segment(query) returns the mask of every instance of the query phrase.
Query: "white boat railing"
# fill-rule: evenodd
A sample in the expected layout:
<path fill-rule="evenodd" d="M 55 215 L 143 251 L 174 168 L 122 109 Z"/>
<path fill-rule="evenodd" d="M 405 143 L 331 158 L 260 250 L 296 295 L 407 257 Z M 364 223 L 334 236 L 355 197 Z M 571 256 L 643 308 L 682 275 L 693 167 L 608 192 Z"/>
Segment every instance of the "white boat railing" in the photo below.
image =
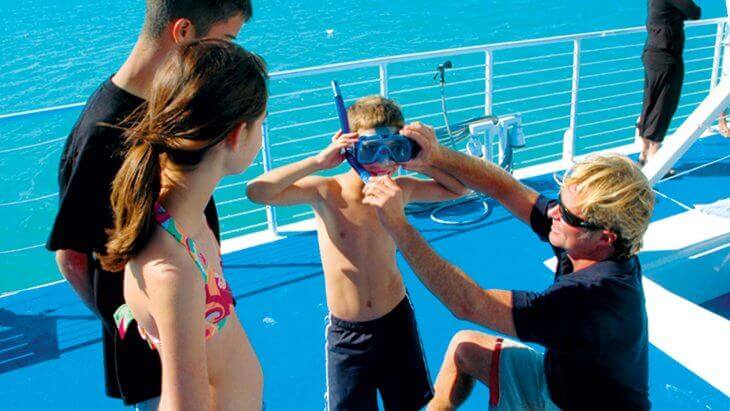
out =
<path fill-rule="evenodd" d="M 408 121 L 419 120 L 440 129 L 444 127 L 439 86 L 433 79 L 436 64 L 446 59 L 454 60 L 454 67 L 448 71 L 445 90 L 450 122 L 456 124 L 487 114 L 522 113 L 528 146 L 515 152 L 516 166 L 521 167 L 557 160 L 571 161 L 576 155 L 632 143 L 634 139 L 634 125 L 640 111 L 643 88 L 643 69 L 640 58 L 645 36 L 645 26 L 622 29 L 489 44 L 385 57 L 270 73 L 271 96 L 264 128 L 262 154 L 244 175 L 228 178 L 217 187 L 216 196 L 224 239 L 265 229 L 276 232 L 278 226 L 311 217 L 311 211 L 303 207 L 263 207 L 253 204 L 244 195 L 246 182 L 260 173 L 316 153 L 324 147 L 338 126 L 329 86 L 330 79 L 339 80 L 348 103 L 368 94 L 380 94 L 394 99 L 401 104 Z M 718 82 L 722 68 L 723 42 L 728 19 L 718 18 L 687 23 L 685 56 L 686 74 L 682 98 L 673 127 L 688 116 Z M 83 103 L 65 105 L 0 115 L 0 120 L 22 121 L 26 118 L 68 112 L 69 119 L 74 119 Z M 18 147 L 0 147 L 0 154 L 22 154 L 54 144 L 60 146 L 63 136 Z M 53 199 L 57 193 L 42 193 L 34 196 L 0 204 L 0 209 Z M 27 249 L 26 245 L 18 245 L 17 249 Z"/>
<path fill-rule="evenodd" d="M 493 114 L 495 109 L 528 102 L 537 106 L 533 110 L 520 110 L 526 120 L 525 126 L 540 126 L 561 121 L 566 122 L 560 127 L 527 134 L 534 142 L 541 137 L 559 134 L 561 139 L 550 141 L 540 141 L 521 150 L 537 152 L 562 145 L 562 151 L 524 160 L 529 163 L 560 158 L 570 162 L 576 154 L 576 140 L 596 138 L 624 133 L 621 139 L 584 146 L 582 150 L 607 148 L 612 144 L 626 144 L 634 140 L 634 126 L 641 104 L 643 77 L 617 82 L 583 86 L 590 79 L 633 73 L 640 76 L 644 73 L 639 59 L 643 38 L 628 44 L 623 43 L 591 48 L 583 47 L 593 40 L 605 41 L 611 38 L 633 40 L 630 36 L 645 33 L 645 27 L 623 29 L 465 47 L 421 53 L 416 53 L 278 72 L 271 75 L 272 82 L 321 76 L 318 86 L 272 96 L 272 100 L 314 93 L 329 93 L 327 80 L 353 70 L 378 69 L 377 81 L 379 94 L 398 100 L 409 93 L 436 91 L 439 85 L 433 84 L 398 89 L 391 84 L 394 80 L 433 76 L 434 69 L 403 74 L 391 74 L 395 65 L 444 58 L 455 58 L 471 54 L 481 54 L 483 63 L 455 67 L 450 72 L 483 69 L 481 76 L 447 83 L 447 88 L 482 83 L 484 87 L 478 91 L 448 96 L 447 101 L 451 102 L 483 95 L 483 103 L 449 110 L 450 115 L 480 110 L 482 114 Z M 725 31 L 726 19 L 713 19 L 687 23 L 686 61 L 688 70 L 683 103 L 675 120 L 682 120 L 702 99 L 686 103 L 686 98 L 694 96 L 704 97 L 719 77 L 723 35 Z M 280 125 L 274 120 L 268 120 L 264 152 L 270 152 L 270 146 L 293 144 L 305 141 L 318 140 L 323 144 L 334 129 L 327 133 L 318 133 L 291 140 L 279 141 L 272 137 L 272 131 L 296 132 L 297 128 L 322 124 L 336 125 L 335 113 L 330 109 L 329 114 L 311 120 Z M 570 71 L 570 76 L 499 88 L 495 87 L 495 80 L 532 75 L 541 76 L 560 71 Z M 547 54 L 497 60 L 495 54 L 514 50 L 568 44 L 570 49 L 552 51 Z M 401 103 L 409 120 L 438 121 L 441 112 L 412 115 L 407 110 L 441 102 L 437 95 L 417 101 Z M 501 75 L 494 66 L 527 63 L 569 56 L 567 64 L 550 65 L 522 71 L 511 70 Z M 570 89 L 505 99 L 497 94 L 554 85 L 570 82 Z M 603 116 L 628 106 L 637 108 L 630 114 L 579 123 L 579 116 L 599 115 Z M 312 105 L 307 105 L 270 112 L 270 116 L 321 108 L 332 108 L 329 100 Z M 634 55 L 598 60 L 585 61 L 585 56 L 612 52 L 619 50 L 632 50 Z M 589 93 L 617 86 L 634 86 L 631 91 L 594 96 Z M 279 223 L 274 207 L 267 207 L 267 226 L 275 232 Z M 606 102 L 617 98 L 632 98 L 632 104 L 592 107 L 600 102 Z M 294 160 L 316 153 L 318 150 L 305 150 L 289 156 L 277 157 L 275 161 Z M 527 115 L 564 108 L 565 114 L 532 119 Z M 617 120 L 625 120 L 626 125 L 618 128 L 591 130 L 591 125 L 600 127 Z M 570 100 L 560 104 L 539 105 L 544 100 L 553 99 L 561 95 L 570 96 Z M 357 80 L 343 86 L 358 86 L 375 83 L 375 79 Z M 588 72 L 586 68 L 604 65 L 610 68 L 597 72 Z M 698 28 L 715 28 L 707 33 L 696 35 L 691 33 Z M 691 75 L 709 72 L 709 79 L 697 79 Z M 587 133 L 578 136 L 575 129 L 580 126 L 587 129 Z M 709 57 L 694 57 L 703 50 L 711 53 Z M 634 66 L 626 68 L 619 66 L 623 62 L 633 62 Z M 690 87 L 699 84 L 707 86 L 700 91 Z M 712 44 L 696 45 L 703 39 L 710 40 Z M 587 105 L 585 110 L 579 110 L 581 104 Z M 312 215 L 306 212 L 298 217 Z M 588 73 L 581 75 L 582 68 Z"/>

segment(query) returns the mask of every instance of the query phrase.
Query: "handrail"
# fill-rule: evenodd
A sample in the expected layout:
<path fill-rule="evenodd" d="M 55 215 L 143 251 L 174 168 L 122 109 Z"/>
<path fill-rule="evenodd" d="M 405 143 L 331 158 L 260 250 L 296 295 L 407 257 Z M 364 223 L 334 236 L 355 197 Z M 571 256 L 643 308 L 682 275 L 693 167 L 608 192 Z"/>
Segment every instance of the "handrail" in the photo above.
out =
<path fill-rule="evenodd" d="M 645 32 L 644 26 L 621 29 L 488 44 L 354 61 L 271 73 L 271 81 L 363 68 L 378 69 L 367 76 L 353 76 L 351 83 L 343 82 L 342 87 L 379 83 L 381 95 L 406 95 L 402 107 L 417 110 L 408 114 L 408 121 L 442 117 L 441 111 L 432 112 L 429 105 L 439 102 L 432 92 L 441 86 L 414 79 L 432 73 L 423 71 L 422 63 L 416 73 L 388 74 L 394 63 L 410 63 L 432 58 L 458 56 L 482 59 L 448 71 L 464 73 L 457 81 L 450 81 L 445 85 L 450 95 L 444 98 L 447 103 L 455 103 L 447 111 L 456 118 L 472 118 L 477 109 L 489 115 L 494 107 L 515 106 L 524 107 L 520 103 L 569 94 L 571 102 L 557 104 L 560 99 L 525 107 L 519 113 L 531 118 L 522 125 L 527 129 L 531 146 L 515 153 L 531 152 L 535 157 L 516 163 L 524 165 L 562 156 L 566 160 L 573 159 L 575 142 L 635 128 L 628 120 L 625 126 L 611 130 L 603 130 L 595 126 L 634 118 L 633 110 L 614 114 L 609 118 L 585 119 L 586 115 L 635 107 L 641 104 L 637 101 L 606 107 L 601 104 L 594 108 L 590 103 L 607 101 L 614 98 L 636 95 L 643 92 L 627 86 L 614 95 L 586 92 L 643 82 L 629 75 L 611 82 L 612 78 L 600 81 L 599 77 L 640 71 L 644 68 L 629 64 L 608 64 L 629 61 L 635 58 L 610 54 L 597 61 L 598 56 L 591 54 L 592 61 L 584 61 L 585 54 L 638 46 L 642 44 L 619 45 L 590 49 L 585 48 L 583 40 Z M 263 125 L 262 160 L 254 164 L 268 171 L 277 165 L 316 153 L 311 145 L 300 150 L 290 144 L 326 138 L 335 131 L 322 133 L 335 126 L 325 91 L 330 91 L 317 78 L 302 84 L 294 84 L 295 89 L 286 89 L 270 98 L 297 96 L 291 101 L 284 99 L 269 113 Z M 230 235 L 265 226 L 276 234 L 279 223 L 275 206 L 255 207 L 240 190 L 248 181 L 236 181 L 216 187 L 216 191 L 222 198 L 218 205 L 229 205 L 230 214 L 221 217 L 222 221 L 265 212 L 266 222 L 257 221 L 239 228 L 237 223 L 221 234 Z M 694 36 L 687 39 L 715 38 L 715 46 L 706 47 L 701 44 L 685 51 L 716 50 L 712 58 L 696 52 L 686 63 L 713 61 L 712 69 L 702 62 L 700 69 L 686 71 L 685 75 L 712 71 L 711 86 L 719 77 L 719 39 L 727 19 L 719 18 L 687 23 L 687 27 L 709 26 L 716 25 L 718 30 L 709 35 Z M 569 52 L 550 51 L 535 57 L 507 56 L 503 59 L 494 51 L 559 43 L 572 46 Z M 1 119 L 79 108 L 84 102 L 0 115 Z M 573 55 L 571 66 L 567 61 L 553 61 L 546 65 L 507 66 L 509 63 L 528 62 Z M 58 138 L 48 141 L 0 150 L 0 154 L 14 152 L 65 140 Z M 54 194 L 0 204 L 0 208 L 51 199 Z M 597 138 L 594 145 L 580 149 L 605 146 L 630 139 L 607 141 Z M 518 76 L 549 73 L 530 82 L 520 81 Z M 561 145 L 562 153 L 547 154 L 547 149 Z M 705 94 L 708 90 L 690 91 L 682 97 Z M 684 85 L 701 84 L 708 80 L 693 80 Z M 295 117 L 282 119 L 281 114 L 297 113 Z M 405 83 L 391 81 L 410 78 L 415 80 Z M 581 74 L 582 69 L 594 68 L 590 74 Z M 573 72 L 570 78 L 561 74 L 562 70 Z M 484 69 L 473 76 L 465 71 Z M 553 136 L 563 132 L 563 138 L 557 141 Z M 9 251 L 15 252 L 40 247 L 36 246 Z M 479 105 L 473 105 L 479 96 L 484 96 Z M 691 106 L 697 103 L 686 103 L 678 108 Z M 445 129 L 442 125 L 434 124 L 437 130 Z M 557 113 L 534 114 L 552 110 Z M 346 101 L 354 101 L 358 97 L 352 96 Z M 540 53 L 542 49 L 533 49 L 529 51 Z M 549 131 L 540 125 L 550 125 Z M 677 114 L 676 119 L 688 117 Z M 450 88 L 467 84 L 471 86 Z M 630 42 L 634 37 L 621 41 Z M 272 147 L 278 152 L 273 156 Z M 278 116 L 273 123 L 272 116 Z"/>
<path fill-rule="evenodd" d="M 3 114 L 0 114 L 0 119 L 4 119 L 8 118 L 19 117 L 47 112 L 67 110 L 67 109 L 78 108 L 83 106 L 87 103 L 83 102 L 77 102 L 73 103 L 50 107 L 35 109 L 28 110 Z"/>
<path fill-rule="evenodd" d="M 269 76 L 271 80 L 286 79 L 315 74 L 322 74 L 350 69 L 378 67 L 383 64 L 389 64 L 407 61 L 414 61 L 440 57 L 447 57 L 471 53 L 475 53 L 558 43 L 630 34 L 640 33 L 646 30 L 645 26 L 636 26 L 631 28 L 615 29 L 599 31 L 522 40 L 501 42 L 455 48 L 382 57 L 304 68 L 271 72 Z M 0 119 L 16 117 L 52 111 L 57 111 L 84 106 L 85 102 L 80 102 L 59 106 L 12 113 L 0 114 Z M 686 22 L 685 27 L 711 26 L 726 22 L 728 18 L 715 18 L 702 20 Z"/>
<path fill-rule="evenodd" d="M 569 35 L 564 35 L 515 41 L 510 41 L 425 52 L 413 53 L 325 65 L 308 68 L 287 70 L 271 73 L 271 79 L 281 79 L 299 77 L 315 73 L 320 74 L 348 69 L 375 67 L 381 64 L 389 64 L 406 61 L 414 61 L 440 57 L 447 57 L 465 54 L 499 50 L 557 43 L 629 34 L 646 32 L 646 26 L 637 26 L 635 27 L 600 31 Z M 714 18 L 703 20 L 686 22 L 685 27 L 706 26 L 715 25 L 726 22 L 728 18 Z"/>
<path fill-rule="evenodd" d="M 584 150 L 612 145 L 616 145 L 619 143 L 625 143 L 636 140 L 635 139 L 635 137 L 628 137 L 630 138 L 625 138 L 597 144 L 584 147 Z"/>
<path fill-rule="evenodd" d="M 32 148 L 38 147 L 51 144 L 62 141 L 66 141 L 67 137 L 60 137 L 32 144 L 0 150 L 0 154 L 4 154 L 13 152 L 22 151 Z"/>

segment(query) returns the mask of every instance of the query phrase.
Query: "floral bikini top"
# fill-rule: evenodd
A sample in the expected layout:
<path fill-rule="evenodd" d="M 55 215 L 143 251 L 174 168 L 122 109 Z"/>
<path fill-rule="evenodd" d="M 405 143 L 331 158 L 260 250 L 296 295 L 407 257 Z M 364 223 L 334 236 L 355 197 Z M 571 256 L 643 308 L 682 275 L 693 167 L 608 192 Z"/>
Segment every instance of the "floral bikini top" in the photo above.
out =
<path fill-rule="evenodd" d="M 178 225 L 160 203 L 155 203 L 154 212 L 157 223 L 182 244 L 183 244 L 194 261 L 196 266 L 202 275 L 205 286 L 206 299 L 205 318 L 205 336 L 206 340 L 213 336 L 216 332 L 224 327 L 228 317 L 233 311 L 233 298 L 231 290 L 222 274 L 209 267 L 207 260 L 203 254 L 198 252 L 193 239 L 184 234 Z M 125 303 L 115 311 L 114 318 L 120 337 L 124 338 L 130 324 L 134 319 L 130 308 Z M 151 348 L 156 350 L 160 345 L 159 338 L 149 334 L 138 324 L 140 336 L 147 341 Z"/>

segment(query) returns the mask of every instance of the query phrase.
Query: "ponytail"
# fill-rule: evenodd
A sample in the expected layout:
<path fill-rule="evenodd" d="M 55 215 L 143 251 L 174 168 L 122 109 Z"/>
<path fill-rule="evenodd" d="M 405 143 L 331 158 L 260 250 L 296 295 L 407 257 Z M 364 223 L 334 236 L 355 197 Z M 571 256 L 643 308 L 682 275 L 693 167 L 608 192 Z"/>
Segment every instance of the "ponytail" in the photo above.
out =
<path fill-rule="evenodd" d="M 224 140 L 234 128 L 243 123 L 251 124 L 264 113 L 268 94 L 266 67 L 262 59 L 231 42 L 213 39 L 202 39 L 176 48 L 158 70 L 152 84 L 149 99 L 117 127 L 125 130 L 126 147 L 125 160 L 113 183 L 111 198 L 115 227 L 108 232 L 109 239 L 106 245 L 106 254 L 100 257 L 102 267 L 109 271 L 119 271 L 146 246 L 154 229 L 154 204 L 160 195 L 163 168 L 184 172 L 194 169 L 203 159 L 207 151 Z"/>
<path fill-rule="evenodd" d="M 122 270 L 127 262 L 144 247 L 151 234 L 153 226 L 153 206 L 159 195 L 161 183 L 160 151 L 146 141 L 141 141 L 129 148 L 124 162 L 113 183 L 111 202 L 115 218 L 115 228 L 109 231 L 111 235 L 106 247 L 106 254 L 99 258 L 103 269 L 114 272 Z"/>

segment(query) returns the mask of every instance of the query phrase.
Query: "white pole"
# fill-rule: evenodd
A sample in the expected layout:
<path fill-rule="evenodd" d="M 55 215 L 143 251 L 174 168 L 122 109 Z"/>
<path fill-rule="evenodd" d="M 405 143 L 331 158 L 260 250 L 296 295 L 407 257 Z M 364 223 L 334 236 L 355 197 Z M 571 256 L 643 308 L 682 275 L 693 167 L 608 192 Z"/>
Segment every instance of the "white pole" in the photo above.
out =
<path fill-rule="evenodd" d="M 570 120 L 569 128 L 565 132 L 563 138 L 563 152 L 562 159 L 567 163 L 573 162 L 575 151 L 576 123 L 577 121 L 577 108 L 579 91 L 580 71 L 581 43 L 579 39 L 574 40 L 572 84 L 571 97 Z"/>
<path fill-rule="evenodd" d="M 718 76 L 719 80 L 727 82 L 730 81 L 730 0 L 726 0 L 726 6 L 729 17 L 724 24 L 722 23 L 718 25 L 723 28 L 724 35 L 721 46 L 718 53 L 718 58 L 722 58 L 722 64 L 721 71 Z M 718 120 L 718 127 L 720 134 L 726 137 L 730 137 L 730 129 L 728 129 L 727 114 L 726 110 L 723 110 Z"/>
<path fill-rule="evenodd" d="M 493 105 L 493 76 L 494 72 L 493 55 L 493 50 L 486 50 L 485 53 L 485 115 L 492 115 Z"/>
<path fill-rule="evenodd" d="M 270 149 L 271 145 L 269 132 L 268 113 L 262 125 L 262 162 L 264 172 L 267 172 L 273 169 L 273 160 Z M 275 206 L 267 205 L 266 208 L 266 216 L 269 230 L 275 235 L 278 235 L 278 224 L 277 211 Z"/>
<path fill-rule="evenodd" d="M 714 88 L 717 84 L 719 80 L 720 74 L 720 65 L 723 47 L 724 31 L 725 23 L 718 23 L 716 33 L 715 47 L 714 47 L 712 71 L 710 83 L 710 89 Z"/>
<path fill-rule="evenodd" d="M 726 0 L 726 8 L 728 15 L 728 19 L 725 25 L 725 32 L 723 48 L 723 53 L 722 78 L 730 78 L 730 58 L 728 58 L 730 54 L 729 49 L 730 51 L 730 0 Z"/>
<path fill-rule="evenodd" d="M 379 65 L 380 90 L 380 93 L 383 97 L 388 98 L 389 92 L 388 81 L 389 79 L 388 68 L 387 64 L 384 63 Z"/>

